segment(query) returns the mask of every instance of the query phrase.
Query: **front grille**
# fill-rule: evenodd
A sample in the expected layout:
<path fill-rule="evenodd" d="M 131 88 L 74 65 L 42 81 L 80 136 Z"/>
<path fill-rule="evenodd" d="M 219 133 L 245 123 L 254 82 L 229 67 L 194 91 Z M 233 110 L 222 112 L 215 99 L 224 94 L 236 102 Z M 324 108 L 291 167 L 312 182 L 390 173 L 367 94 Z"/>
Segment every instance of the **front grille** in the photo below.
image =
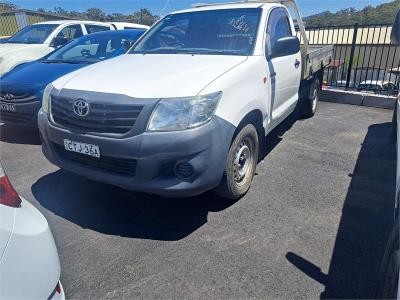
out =
<path fill-rule="evenodd" d="M 15 112 L 4 111 L 0 111 L 0 121 L 7 123 L 9 122 L 12 123 L 36 123 L 36 115 L 27 113 Z"/>
<path fill-rule="evenodd" d="M 52 143 L 57 153 L 64 159 L 95 168 L 107 171 L 121 175 L 133 176 L 137 175 L 136 174 L 137 159 L 125 159 L 105 156 L 101 156 L 100 158 L 93 157 L 78 153 L 72 152 L 65 150 L 62 145 Z"/>
<path fill-rule="evenodd" d="M 0 99 L 2 102 L 11 103 L 28 103 L 40 101 L 41 100 L 37 98 L 35 94 L 29 93 L 23 93 L 7 92 L 6 90 L 2 90 L 1 92 L 0 90 Z"/>
<path fill-rule="evenodd" d="M 129 132 L 134 125 L 139 115 L 142 110 L 143 106 L 139 105 L 126 104 L 104 103 L 90 103 L 90 109 L 88 115 L 83 117 L 76 115 L 73 109 L 73 104 L 76 99 L 70 99 L 52 96 L 51 101 L 51 106 L 52 116 L 55 123 L 60 126 L 68 129 L 81 131 L 90 133 L 111 134 L 123 134 Z"/>

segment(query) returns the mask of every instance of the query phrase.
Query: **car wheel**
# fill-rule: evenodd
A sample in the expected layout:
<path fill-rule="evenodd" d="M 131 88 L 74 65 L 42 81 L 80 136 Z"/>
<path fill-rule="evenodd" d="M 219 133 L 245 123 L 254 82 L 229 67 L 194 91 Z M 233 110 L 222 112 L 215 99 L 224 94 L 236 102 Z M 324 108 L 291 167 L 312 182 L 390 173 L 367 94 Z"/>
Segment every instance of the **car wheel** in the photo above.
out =
<path fill-rule="evenodd" d="M 303 105 L 302 106 L 302 117 L 307 118 L 309 118 L 315 115 L 317 109 L 319 98 L 320 98 L 321 86 L 319 79 L 315 79 L 311 84 L 310 89 L 310 91 L 307 98 L 303 99 L 301 99 Z"/>
<path fill-rule="evenodd" d="M 397 298 L 398 291 L 399 273 L 400 268 L 399 253 L 399 223 L 398 218 L 393 227 L 387 243 L 385 253 L 382 261 L 381 268 L 379 274 L 378 287 L 377 291 L 376 298 L 381 299 L 392 299 Z"/>
<path fill-rule="evenodd" d="M 234 140 L 229 150 L 225 165 L 223 178 L 219 186 L 216 190 L 218 195 L 224 198 L 234 200 L 238 199 L 245 195 L 249 189 L 253 179 L 258 159 L 259 151 L 259 144 L 257 131 L 253 124 L 248 124 L 239 131 Z"/>

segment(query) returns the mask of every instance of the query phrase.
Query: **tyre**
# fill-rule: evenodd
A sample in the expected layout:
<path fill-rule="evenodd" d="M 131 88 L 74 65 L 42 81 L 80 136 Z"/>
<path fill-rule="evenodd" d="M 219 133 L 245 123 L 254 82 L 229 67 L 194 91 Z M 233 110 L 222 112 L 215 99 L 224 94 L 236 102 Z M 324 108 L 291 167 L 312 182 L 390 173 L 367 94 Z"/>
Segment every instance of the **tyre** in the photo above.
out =
<path fill-rule="evenodd" d="M 379 274 L 378 287 L 376 297 L 378 299 L 393 299 L 397 298 L 398 289 L 399 273 L 400 266 L 399 255 L 399 220 L 397 219 L 393 227 L 387 243 L 385 253 L 382 261 L 381 268 Z"/>
<path fill-rule="evenodd" d="M 321 88 L 321 84 L 319 79 L 315 79 L 310 85 L 310 89 L 307 96 L 303 99 L 301 99 L 302 103 L 301 108 L 301 116 L 304 118 L 309 118 L 314 116 L 316 112 L 320 95 Z"/>
<path fill-rule="evenodd" d="M 229 150 L 225 164 L 224 173 L 223 177 L 219 186 L 216 190 L 216 193 L 223 198 L 233 200 L 237 200 L 247 193 L 252 182 L 258 160 L 259 152 L 258 134 L 256 129 L 253 124 L 248 124 L 241 129 L 237 134 L 234 139 Z"/>

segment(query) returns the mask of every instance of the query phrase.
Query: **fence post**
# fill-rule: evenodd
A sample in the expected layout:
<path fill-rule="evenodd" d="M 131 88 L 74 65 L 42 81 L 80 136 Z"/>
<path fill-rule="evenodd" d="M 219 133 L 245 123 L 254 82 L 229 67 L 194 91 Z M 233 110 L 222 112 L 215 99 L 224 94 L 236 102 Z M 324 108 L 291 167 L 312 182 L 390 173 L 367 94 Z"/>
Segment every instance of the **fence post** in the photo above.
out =
<path fill-rule="evenodd" d="M 351 73 L 352 68 L 353 64 L 355 49 L 357 38 L 359 23 L 355 23 L 351 49 L 350 55 L 349 64 L 347 72 L 346 85 L 346 89 L 348 89 L 350 85 Z"/>

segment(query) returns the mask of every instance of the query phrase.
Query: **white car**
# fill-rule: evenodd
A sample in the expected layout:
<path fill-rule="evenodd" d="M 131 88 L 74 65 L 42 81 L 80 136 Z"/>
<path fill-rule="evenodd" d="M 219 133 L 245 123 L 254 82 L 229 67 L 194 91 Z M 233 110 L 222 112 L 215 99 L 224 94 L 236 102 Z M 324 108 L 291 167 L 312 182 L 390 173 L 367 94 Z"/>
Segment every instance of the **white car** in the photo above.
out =
<path fill-rule="evenodd" d="M 64 45 L 70 41 L 84 35 L 100 31 L 109 30 L 114 30 L 114 27 L 106 23 L 87 21 L 70 21 L 52 21 L 33 24 L 24 28 L 11 37 L 7 39 L 4 43 L 0 43 L 0 77 L 18 65 L 38 59 L 46 55 L 59 47 Z"/>
<path fill-rule="evenodd" d="M 361 91 L 369 93 L 375 93 L 393 95 L 398 93 L 398 89 L 394 83 L 390 81 L 376 80 L 369 80 L 361 82 L 358 86 L 358 90 Z"/>
<path fill-rule="evenodd" d="M 111 24 L 114 28 L 114 29 L 118 30 L 131 29 L 146 29 L 146 30 L 150 28 L 149 26 L 135 23 L 123 22 L 110 22 L 107 24 Z"/>
<path fill-rule="evenodd" d="M 63 288 L 60 281 L 60 263 L 55 243 L 47 221 L 42 214 L 27 201 L 19 196 L 12 186 L 0 162 L 0 299 L 49 299 L 53 300 L 60 299 L 65 299 Z"/>
<path fill-rule="evenodd" d="M 315 114 L 322 81 L 323 67 L 328 65 L 332 54 L 333 46 L 315 52 L 305 44 L 302 51 L 288 9 L 278 0 L 204 6 L 170 14 L 151 27 L 125 55 L 71 73 L 53 82 L 44 91 L 42 108 L 38 115 L 39 127 L 43 140 L 43 152 L 50 161 L 62 167 L 90 178 L 131 189 L 171 197 L 189 197 L 214 189 L 223 197 L 235 199 L 244 195 L 249 189 L 262 148 L 265 135 L 289 116 L 299 103 L 303 116 L 310 117 Z M 304 27 L 294 1 L 284 1 L 295 9 L 304 36 Z"/>

